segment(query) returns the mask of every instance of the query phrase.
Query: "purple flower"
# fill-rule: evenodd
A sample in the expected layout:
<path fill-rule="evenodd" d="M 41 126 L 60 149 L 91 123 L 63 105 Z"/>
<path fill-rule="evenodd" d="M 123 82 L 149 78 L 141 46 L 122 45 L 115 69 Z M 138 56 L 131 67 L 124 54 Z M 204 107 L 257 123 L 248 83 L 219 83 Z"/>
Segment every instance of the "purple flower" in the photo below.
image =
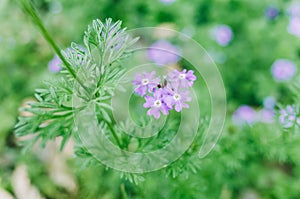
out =
<path fill-rule="evenodd" d="M 258 114 L 258 121 L 260 121 L 264 123 L 273 123 L 274 121 L 275 112 L 272 110 L 267 109 L 263 109 L 259 111 Z"/>
<path fill-rule="evenodd" d="M 292 17 L 289 22 L 288 28 L 287 29 L 289 33 L 298 37 L 300 37 L 300 17 Z"/>
<path fill-rule="evenodd" d="M 178 113 L 184 108 L 189 108 L 188 104 L 185 103 L 192 100 L 189 94 L 188 87 L 192 86 L 194 81 L 196 80 L 196 76 L 194 75 L 192 70 L 187 71 L 185 69 L 179 73 L 178 69 L 168 73 L 168 76 L 164 76 L 162 82 L 160 82 L 160 78 L 155 78 L 155 70 L 150 73 L 143 72 L 142 74 L 136 74 L 135 79 L 133 83 L 136 87 L 134 91 L 138 94 L 142 96 L 147 95 L 144 97 L 146 101 L 144 104 L 144 108 L 151 108 L 147 111 L 147 115 L 153 115 L 157 120 L 160 116 L 161 111 L 166 116 L 173 107 Z"/>
<path fill-rule="evenodd" d="M 189 96 L 189 92 L 187 91 L 176 91 L 172 89 L 170 91 L 169 89 L 168 95 L 165 95 L 164 100 L 166 104 L 170 107 L 172 107 L 174 106 L 176 111 L 179 112 L 183 109 L 181 108 L 189 108 L 188 104 L 184 103 L 190 101 L 191 101 L 191 97 Z"/>
<path fill-rule="evenodd" d="M 233 123 L 237 124 L 235 125 L 253 124 L 255 122 L 256 118 L 256 114 L 255 110 L 251 107 L 246 105 L 242 105 L 235 111 L 232 117 Z"/>
<path fill-rule="evenodd" d="M 271 110 L 273 110 L 276 104 L 276 99 L 274 97 L 270 96 L 269 96 L 265 98 L 263 102 L 264 109 Z"/>
<path fill-rule="evenodd" d="M 147 115 L 153 115 L 157 120 L 160 116 L 160 112 L 161 112 L 165 115 L 167 115 L 170 113 L 168 112 L 170 109 L 164 101 L 164 96 L 162 92 L 162 89 L 156 89 L 153 95 L 153 97 L 147 95 L 145 98 L 146 102 L 144 103 L 144 107 L 147 108 L 151 108 L 147 111 Z"/>
<path fill-rule="evenodd" d="M 60 65 L 62 64 L 62 62 L 60 58 L 56 55 L 55 55 L 53 59 L 48 63 L 48 67 L 49 71 L 56 73 L 60 71 L 62 68 Z"/>
<path fill-rule="evenodd" d="M 277 59 L 273 64 L 271 68 L 271 72 L 273 76 L 273 78 L 277 81 L 281 82 L 283 81 L 287 81 L 291 79 L 295 74 L 297 70 L 297 69 L 293 62 L 290 61 L 285 59 Z"/>
<path fill-rule="evenodd" d="M 289 16 L 292 17 L 300 17 L 300 4 L 298 3 L 299 4 L 294 4 L 289 7 L 287 11 Z"/>
<path fill-rule="evenodd" d="M 181 54 L 180 49 L 165 40 L 160 40 L 155 43 L 148 49 L 147 54 L 148 59 L 154 62 L 159 65 L 164 65 L 177 63 L 180 59 Z"/>
<path fill-rule="evenodd" d="M 265 16 L 270 20 L 274 20 L 278 17 L 279 13 L 279 12 L 278 8 L 277 8 L 273 6 L 270 6 L 266 8 L 265 12 Z"/>
<path fill-rule="evenodd" d="M 170 77 L 170 81 L 176 88 L 176 86 L 180 86 L 186 88 L 192 86 L 194 81 L 196 80 L 196 76 L 194 75 L 194 71 L 190 70 L 187 72 L 186 72 L 187 70 L 185 69 L 182 71 L 181 72 L 175 69 L 173 72 L 168 73 L 169 79 Z"/>
<path fill-rule="evenodd" d="M 233 33 L 231 27 L 230 27 L 227 25 L 217 25 L 212 31 L 213 37 L 216 42 L 220 45 L 223 46 L 227 46 L 232 39 L 233 37 Z"/>
<path fill-rule="evenodd" d="M 288 9 L 288 14 L 290 17 L 289 26 L 288 24 L 287 30 L 289 33 L 298 37 L 300 37 L 300 5 L 299 3 L 291 5 Z"/>
<path fill-rule="evenodd" d="M 72 65 L 72 67 L 81 66 L 84 58 L 82 54 L 86 52 L 86 49 L 80 45 L 76 45 L 76 46 L 80 52 L 81 50 L 81 54 L 77 52 L 78 51 L 73 48 L 74 47 L 70 47 L 64 50 L 63 51 L 66 59 L 74 59 L 74 53 L 76 57 L 77 55 L 77 60 L 75 65 Z M 61 65 L 63 64 L 60 58 L 56 55 L 55 55 L 53 59 L 48 63 L 48 69 L 52 72 L 56 73 L 58 72 L 63 69 L 62 68 Z"/>
<path fill-rule="evenodd" d="M 142 74 L 137 74 L 135 75 L 135 79 L 133 82 L 134 85 L 137 86 L 134 91 L 141 96 L 144 96 L 147 92 L 147 91 L 151 93 L 155 87 L 159 84 L 160 79 L 159 78 L 155 78 L 155 71 L 153 71 L 150 73 L 143 72 Z"/>
<path fill-rule="evenodd" d="M 280 112 L 279 121 L 283 128 L 289 128 L 295 125 L 296 124 L 300 125 L 300 117 L 298 117 L 299 111 L 299 107 L 296 105 L 288 105 L 285 109 L 281 109 Z"/>

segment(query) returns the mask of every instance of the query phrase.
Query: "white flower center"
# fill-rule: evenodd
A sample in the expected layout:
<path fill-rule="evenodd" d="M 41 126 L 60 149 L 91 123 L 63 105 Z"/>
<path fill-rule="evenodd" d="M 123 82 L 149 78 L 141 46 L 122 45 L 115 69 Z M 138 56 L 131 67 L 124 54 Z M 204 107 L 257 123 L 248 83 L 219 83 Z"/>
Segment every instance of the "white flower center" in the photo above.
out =
<path fill-rule="evenodd" d="M 181 99 L 181 96 L 180 95 L 176 93 L 177 94 L 173 95 L 174 100 L 177 101 Z"/>
<path fill-rule="evenodd" d="M 143 85 L 147 85 L 149 83 L 149 79 L 142 79 L 142 81 L 141 81 Z"/>
<path fill-rule="evenodd" d="M 179 79 L 185 79 L 186 75 L 184 74 L 180 74 L 179 77 Z"/>
<path fill-rule="evenodd" d="M 157 108 L 161 107 L 162 104 L 160 100 L 156 100 L 154 103 L 154 107 L 158 107 Z"/>

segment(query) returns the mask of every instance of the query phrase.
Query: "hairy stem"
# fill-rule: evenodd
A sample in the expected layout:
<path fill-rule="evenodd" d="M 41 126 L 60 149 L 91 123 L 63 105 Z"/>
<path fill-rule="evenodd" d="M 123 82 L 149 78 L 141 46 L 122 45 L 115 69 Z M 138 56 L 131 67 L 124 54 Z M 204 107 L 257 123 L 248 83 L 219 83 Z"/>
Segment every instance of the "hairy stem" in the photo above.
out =
<path fill-rule="evenodd" d="M 43 24 L 36 11 L 32 3 L 27 0 L 21 0 L 21 2 L 22 6 L 26 13 L 30 15 L 36 25 L 37 25 L 41 32 L 43 36 L 48 43 L 50 45 L 61 60 L 69 72 L 76 81 L 87 91 L 87 89 L 77 76 L 75 72 L 71 66 L 64 57 L 61 52 L 60 49 L 48 32 Z"/>

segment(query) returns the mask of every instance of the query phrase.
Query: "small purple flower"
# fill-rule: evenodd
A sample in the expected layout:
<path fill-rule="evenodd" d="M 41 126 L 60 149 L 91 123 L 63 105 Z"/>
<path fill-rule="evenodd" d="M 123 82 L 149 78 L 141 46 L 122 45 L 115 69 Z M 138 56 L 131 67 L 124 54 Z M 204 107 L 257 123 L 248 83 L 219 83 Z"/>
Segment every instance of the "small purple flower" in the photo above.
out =
<path fill-rule="evenodd" d="M 179 48 L 173 45 L 167 41 L 165 40 L 160 40 L 155 43 L 148 49 L 147 54 L 148 59 L 154 62 L 159 65 L 164 65 L 177 63 L 180 59 L 181 53 Z"/>
<path fill-rule="evenodd" d="M 54 73 L 60 72 L 59 71 L 63 68 L 60 66 L 62 63 L 62 62 L 60 58 L 56 55 L 55 55 L 53 59 L 48 63 L 48 67 L 49 71 L 53 72 Z"/>
<path fill-rule="evenodd" d="M 167 93 L 169 94 L 165 96 L 164 99 L 165 103 L 170 107 L 172 107 L 174 106 L 176 111 L 179 112 L 183 109 L 181 108 L 189 108 L 188 104 L 184 103 L 190 101 L 191 101 L 191 97 L 189 96 L 189 92 L 187 91 L 181 91 L 169 90 L 171 91 Z"/>
<path fill-rule="evenodd" d="M 151 93 L 154 89 L 158 85 L 160 80 L 159 78 L 155 78 L 155 71 L 153 71 L 150 73 L 143 72 L 142 74 L 136 74 L 135 76 L 135 80 L 133 81 L 133 85 L 137 86 L 134 91 L 141 96 L 144 96 L 147 92 L 147 91 Z"/>
<path fill-rule="evenodd" d="M 299 112 L 299 107 L 296 105 L 288 105 L 285 109 L 281 109 L 280 112 L 279 121 L 283 128 L 289 128 L 295 125 L 296 124 L 300 125 L 300 117 L 298 116 Z"/>
<path fill-rule="evenodd" d="M 258 114 L 258 121 L 265 123 L 273 123 L 274 121 L 275 112 L 272 110 L 267 109 L 263 109 L 259 111 Z"/>
<path fill-rule="evenodd" d="M 263 103 L 264 109 L 271 110 L 273 110 L 276 104 L 276 99 L 274 97 L 270 96 L 266 97 L 263 101 Z"/>
<path fill-rule="evenodd" d="M 196 80 L 196 76 L 194 75 L 194 71 L 192 70 L 187 71 L 186 69 L 179 71 L 175 69 L 173 72 L 169 72 L 168 75 L 170 79 L 170 81 L 176 88 L 176 86 L 180 86 L 186 88 L 192 86 L 194 81 Z"/>
<path fill-rule="evenodd" d="M 145 97 L 146 102 L 144 103 L 144 107 L 147 108 L 151 108 L 147 111 L 147 115 L 153 115 L 157 120 L 160 116 L 160 112 L 161 112 L 165 115 L 167 115 L 170 113 L 168 112 L 170 109 L 164 101 L 164 96 L 162 92 L 162 89 L 155 89 L 153 96 L 153 97 L 148 95 L 146 96 Z"/>
<path fill-rule="evenodd" d="M 213 28 L 212 32 L 214 40 L 220 45 L 223 46 L 227 46 L 229 44 L 233 37 L 233 32 L 231 28 L 227 25 L 219 25 L 214 28 Z"/>
<path fill-rule="evenodd" d="M 196 80 L 196 76 L 194 75 L 192 70 L 187 71 L 185 69 L 179 73 L 178 69 L 168 73 L 168 76 L 164 76 L 162 82 L 160 82 L 160 78 L 155 78 L 155 70 L 150 73 L 143 72 L 142 74 L 136 74 L 135 79 L 132 83 L 136 86 L 135 91 L 138 94 L 144 97 L 146 101 L 144 104 L 144 108 L 151 108 L 147 111 L 147 115 L 153 115 L 157 120 L 160 116 L 161 111 L 165 115 L 169 114 L 169 110 L 175 109 L 175 111 L 180 112 L 184 108 L 189 108 L 188 104 L 185 103 L 192 100 L 189 94 L 188 87 L 192 86 L 194 81 Z"/>
<path fill-rule="evenodd" d="M 284 59 L 277 59 L 273 64 L 271 68 L 271 72 L 273 76 L 273 78 L 277 81 L 281 82 L 283 81 L 287 81 L 291 79 L 295 74 L 297 70 L 297 69 L 294 63 L 288 60 Z"/>
<path fill-rule="evenodd" d="M 239 125 L 250 124 L 250 125 L 254 123 L 256 119 L 256 114 L 255 110 L 251 107 L 246 105 L 242 105 L 235 111 L 232 117 L 233 123 L 236 123 L 234 124 Z"/>
<path fill-rule="evenodd" d="M 289 22 L 289 24 L 287 30 L 289 33 L 298 37 L 300 37 L 300 17 L 292 17 Z"/>
<path fill-rule="evenodd" d="M 300 4 L 298 3 L 296 4 L 294 4 L 289 7 L 287 11 L 289 16 L 292 17 L 300 17 Z"/>
<path fill-rule="evenodd" d="M 270 6 L 266 8 L 265 12 L 265 16 L 270 20 L 274 20 L 279 16 L 279 12 L 278 8 L 277 8 L 273 6 Z"/>

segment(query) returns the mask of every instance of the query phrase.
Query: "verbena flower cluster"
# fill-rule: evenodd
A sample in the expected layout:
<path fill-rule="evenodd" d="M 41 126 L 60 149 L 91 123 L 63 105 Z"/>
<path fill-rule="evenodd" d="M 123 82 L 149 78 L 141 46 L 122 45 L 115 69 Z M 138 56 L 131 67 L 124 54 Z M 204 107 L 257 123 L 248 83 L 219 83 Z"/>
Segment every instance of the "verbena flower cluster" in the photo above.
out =
<path fill-rule="evenodd" d="M 274 79 L 279 82 L 285 82 L 292 79 L 296 73 L 297 72 L 297 68 L 295 64 L 291 61 L 287 59 L 277 59 L 273 64 L 271 68 L 271 72 Z"/>
<path fill-rule="evenodd" d="M 173 64 L 177 63 L 180 60 L 181 56 L 181 50 L 176 46 L 172 44 L 166 40 L 160 40 L 151 45 L 147 52 L 147 56 L 150 61 L 152 61 L 158 65 L 162 65 Z"/>
<path fill-rule="evenodd" d="M 286 128 L 290 128 L 296 125 L 300 125 L 300 119 L 299 110 L 299 106 L 297 105 L 287 105 L 286 108 L 280 110 L 280 112 L 279 121 L 282 126 L 282 127 Z"/>
<path fill-rule="evenodd" d="M 147 115 L 152 116 L 157 119 L 160 117 L 160 113 L 168 115 L 170 110 L 175 109 L 175 111 L 180 112 L 184 108 L 189 108 L 188 104 L 185 103 L 192 100 L 189 94 L 189 87 L 192 87 L 196 77 L 193 70 L 186 71 L 186 69 L 179 71 L 175 69 L 174 71 L 170 71 L 167 76 L 164 76 L 161 83 L 161 78 L 155 76 L 155 71 L 149 72 L 151 73 L 144 72 L 140 74 L 136 74 L 134 79 L 132 83 L 135 87 L 134 92 L 139 95 L 143 97 L 146 101 L 143 106 L 150 109 L 147 111 Z"/>
<path fill-rule="evenodd" d="M 287 29 L 289 33 L 297 37 L 300 37 L 300 4 L 298 3 L 294 3 L 288 8 L 289 22 Z"/>
<path fill-rule="evenodd" d="M 213 28 L 212 33 L 213 39 L 221 46 L 227 46 L 230 42 L 232 39 L 234 35 L 232 30 L 230 26 L 224 24 L 222 25 L 217 25 L 217 26 Z"/>
<path fill-rule="evenodd" d="M 269 96 L 264 99 L 262 109 L 255 110 L 254 108 L 248 105 L 242 105 L 233 113 L 232 118 L 233 123 L 238 126 L 251 125 L 255 124 L 256 123 L 273 123 L 275 118 L 275 112 L 276 100 L 273 96 Z"/>

